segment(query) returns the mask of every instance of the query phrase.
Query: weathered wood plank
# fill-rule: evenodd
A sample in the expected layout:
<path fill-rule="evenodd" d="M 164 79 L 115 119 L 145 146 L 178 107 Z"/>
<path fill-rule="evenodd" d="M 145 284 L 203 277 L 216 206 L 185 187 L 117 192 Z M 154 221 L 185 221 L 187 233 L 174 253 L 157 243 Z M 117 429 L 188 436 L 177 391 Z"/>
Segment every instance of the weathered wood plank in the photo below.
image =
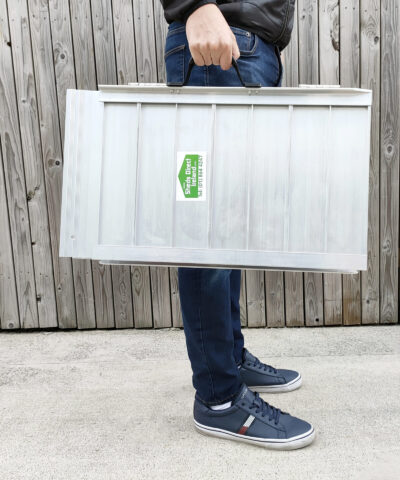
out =
<path fill-rule="evenodd" d="M 339 0 L 319 0 L 319 79 L 321 84 L 335 85 L 339 85 Z"/>
<path fill-rule="evenodd" d="M 157 69 L 158 71 L 158 82 L 162 83 L 166 83 L 166 75 L 164 57 L 164 49 L 166 37 L 168 29 L 168 25 L 165 20 L 164 13 L 160 0 L 153 0 L 154 8 L 154 22 L 155 26 L 156 46 Z"/>
<path fill-rule="evenodd" d="M 359 46 L 359 0 L 343 0 L 340 5 L 340 83 L 342 86 L 359 87 L 360 77 L 360 67 L 359 63 L 360 59 Z M 343 323 L 346 325 L 361 324 L 361 279 L 360 273 L 356 274 L 343 274 Z"/>
<path fill-rule="evenodd" d="M 64 136 L 66 88 L 75 88 L 75 73 L 74 68 L 69 6 L 63 0 L 50 0 L 49 4 L 51 37 L 53 50 L 53 58 L 57 98 L 56 114 L 60 125 L 61 145 L 61 152 L 63 147 Z M 59 244 L 61 200 L 63 169 L 62 159 L 57 171 L 53 166 L 51 170 L 52 175 L 47 187 L 47 195 L 51 197 L 55 209 L 53 215 L 55 240 L 52 245 L 53 264 L 58 316 L 58 324 L 60 328 L 76 328 L 77 323 L 72 265 L 72 259 L 59 257 Z"/>
<path fill-rule="evenodd" d="M 379 323 L 380 304 L 379 299 L 379 150 L 380 140 L 379 136 L 380 106 L 380 27 L 380 0 L 361 0 L 360 6 L 361 26 L 360 36 L 361 58 L 361 87 L 372 89 L 373 95 L 371 129 L 370 178 L 369 189 L 368 252 L 368 262 L 367 271 L 361 272 L 362 312 L 362 324 Z"/>
<path fill-rule="evenodd" d="M 155 34 L 153 2 L 141 0 L 133 0 L 134 10 L 135 29 L 137 52 L 138 78 L 140 82 L 157 82 L 163 75 L 163 71 L 158 69 L 156 51 Z M 166 267 L 151 267 L 150 269 L 152 292 L 153 318 L 153 325 L 158 328 L 167 327 L 172 325 L 170 298 L 169 269 Z"/>
<path fill-rule="evenodd" d="M 169 268 L 151 267 L 150 268 L 151 288 L 152 296 L 153 318 L 153 324 L 154 328 L 163 328 L 172 326 L 171 307 L 169 279 Z"/>
<path fill-rule="evenodd" d="M 323 291 L 323 279 L 322 274 L 309 272 L 304 272 L 305 319 L 306 326 L 324 326 Z"/>
<path fill-rule="evenodd" d="M 318 45 L 318 0 L 298 0 L 298 26 L 299 48 L 299 82 L 307 84 L 319 84 L 319 68 Z"/>
<path fill-rule="evenodd" d="M 316 0 L 299 0 L 299 83 L 304 84 L 319 84 L 319 53 L 318 22 L 319 18 L 318 3 Z M 304 272 L 304 279 L 305 322 L 309 326 L 323 326 L 323 299 L 322 274 L 313 272 Z"/>
<path fill-rule="evenodd" d="M 381 301 L 380 310 L 380 323 L 391 323 L 398 322 L 398 280 L 399 210 L 399 163 L 400 101 L 400 61 L 399 57 L 400 47 L 400 12 L 397 0 L 382 0 L 381 5 L 381 21 L 382 33 L 381 56 L 381 108 L 380 125 L 381 143 L 380 147 L 381 157 L 380 190 L 380 294 Z"/>
<path fill-rule="evenodd" d="M 155 37 L 153 17 L 153 3 L 147 0 L 133 0 L 134 12 L 134 22 L 136 43 L 138 82 L 157 82 L 157 67 L 155 41 Z"/>
<path fill-rule="evenodd" d="M 297 19 L 298 17 L 298 3 L 295 1 L 294 23 L 290 42 L 289 43 L 282 52 L 281 57 L 283 65 L 283 72 L 282 87 L 294 87 L 298 86 L 299 78 L 299 51 Z"/>
<path fill-rule="evenodd" d="M 41 148 L 41 136 L 48 127 L 43 118 L 40 119 L 41 127 L 39 132 L 38 104 L 36 100 L 35 77 L 32 58 L 31 41 L 31 33 L 34 42 L 43 31 L 37 21 L 33 27 L 40 31 L 30 31 L 26 0 L 19 0 L 9 4 L 10 31 L 12 44 L 13 64 L 17 99 L 26 185 L 33 256 L 39 324 L 40 328 L 57 327 L 57 314 L 52 261 L 48 254 L 51 250 L 50 228 L 46 200 L 46 191 Z M 50 44 L 50 58 L 46 58 L 50 67 L 52 66 L 51 43 Z M 44 50 L 39 62 L 44 57 L 48 50 Z"/>
<path fill-rule="evenodd" d="M 70 0 L 71 21 L 73 42 L 76 85 L 78 89 L 82 89 L 97 90 L 97 85 L 91 18 L 90 5 L 90 0 Z M 78 328 L 96 328 L 96 314 L 95 297 L 92 273 L 92 269 L 99 268 L 98 279 L 101 275 L 101 266 L 96 261 L 73 259 L 73 271 L 75 291 L 77 319 Z M 98 294 L 96 299 L 101 300 L 101 294 Z"/>
<path fill-rule="evenodd" d="M 285 327 L 285 309 L 284 278 L 284 273 L 280 271 L 266 271 L 265 274 L 266 318 L 268 327 Z"/>
<path fill-rule="evenodd" d="M 304 315 L 303 282 L 303 276 L 301 272 L 293 272 L 285 271 L 285 289 L 286 321 L 286 326 L 304 326 Z"/>
<path fill-rule="evenodd" d="M 95 288 L 96 303 L 96 316 L 97 326 L 104 325 L 106 329 L 106 325 L 114 323 L 114 311 L 116 328 L 126 328 L 133 325 L 133 314 L 130 277 L 130 267 L 125 265 L 104 266 L 93 262 L 96 266 L 93 270 L 94 285 L 98 284 L 98 288 Z M 97 79 L 97 84 L 117 84 L 116 52 L 114 43 L 113 16 L 111 4 L 108 0 L 91 1 L 91 6 L 93 29 Z M 103 302 L 97 301 L 97 292 L 101 292 Z M 97 306 L 104 305 L 100 312 Z"/>
<path fill-rule="evenodd" d="M 5 188 L 4 169 L 2 156 L 1 141 L 0 142 L 0 233 L 0 324 L 0 329 L 15 329 L 20 328 L 18 305 L 13 258 L 12 245 L 9 220 L 8 216 L 6 192 Z M 0 33 L 0 40 L 2 40 Z"/>
<path fill-rule="evenodd" d="M 339 76 L 339 9 L 338 0 L 320 0 L 319 7 L 319 54 L 320 84 L 326 84 L 335 85 L 340 83 Z M 338 325 L 342 323 L 342 275 L 334 273 L 323 273 L 323 285 L 324 299 L 323 301 L 324 325 Z"/>
<path fill-rule="evenodd" d="M 323 273 L 324 291 L 324 325 L 341 325 L 343 320 L 342 295 L 342 275 L 334 273 Z"/>
<path fill-rule="evenodd" d="M 8 24 L 7 6 L 5 0 L 0 0 L 0 72 L 0 132 L 9 219 L 10 223 L 16 281 L 21 328 L 39 328 L 39 320 L 36 296 L 36 291 L 30 229 L 24 168 L 14 78 L 11 49 L 12 45 Z"/>
<path fill-rule="evenodd" d="M 242 269 L 241 278 L 240 297 L 239 301 L 240 305 L 240 312 L 241 326 L 243 327 L 247 326 L 247 302 L 246 281 L 246 271 Z"/>
<path fill-rule="evenodd" d="M 266 325 L 265 304 L 264 274 L 264 270 L 246 270 L 246 287 L 247 309 L 247 321 L 249 327 L 260 327 Z"/>
<path fill-rule="evenodd" d="M 305 42 L 308 42 L 311 38 L 306 30 L 308 21 L 313 18 L 313 4 L 311 0 L 304 0 L 301 2 L 296 2 L 294 26 L 291 41 L 284 51 L 285 55 L 284 61 L 285 79 L 286 86 L 298 86 L 299 82 L 301 66 L 300 63 L 305 64 L 300 56 L 301 52 L 306 53 L 305 48 Z M 304 325 L 303 298 L 303 274 L 300 272 L 287 272 L 283 272 L 284 292 L 285 290 L 284 298 L 286 315 L 285 317 L 286 325 L 291 326 Z M 279 304 L 273 302 L 273 305 L 279 309 L 275 312 L 271 312 L 271 324 L 278 326 L 280 322 Z M 271 276 L 269 280 L 280 279 L 274 275 L 275 272 L 267 272 Z M 267 313 L 267 324 L 270 325 Z M 299 307 L 301 311 L 295 312 Z M 267 304 L 269 300 L 267 296 Z M 313 61 L 315 65 L 315 58 Z M 306 83 L 313 83 L 311 81 Z"/>
<path fill-rule="evenodd" d="M 136 266 L 131 268 L 131 273 L 132 295 L 133 299 L 134 321 L 135 328 L 150 328 L 153 326 L 152 313 L 150 272 L 148 267 L 142 267 Z"/>
<path fill-rule="evenodd" d="M 112 4 L 113 8 L 113 13 L 117 72 L 118 84 L 126 84 L 137 81 L 136 51 L 135 46 L 134 25 L 132 0 L 113 0 Z"/>
<path fill-rule="evenodd" d="M 169 268 L 170 277 L 171 299 L 172 326 L 176 327 L 183 328 L 182 312 L 181 312 L 179 292 L 178 277 L 178 268 Z"/>
<path fill-rule="evenodd" d="M 111 323 L 115 314 L 115 319 L 114 323 L 116 328 L 132 328 L 134 325 L 133 311 L 132 292 L 130 269 L 129 266 L 112 265 L 111 269 L 112 275 L 113 294 L 114 306 L 114 312 L 113 316 L 109 315 L 104 319 Z"/>

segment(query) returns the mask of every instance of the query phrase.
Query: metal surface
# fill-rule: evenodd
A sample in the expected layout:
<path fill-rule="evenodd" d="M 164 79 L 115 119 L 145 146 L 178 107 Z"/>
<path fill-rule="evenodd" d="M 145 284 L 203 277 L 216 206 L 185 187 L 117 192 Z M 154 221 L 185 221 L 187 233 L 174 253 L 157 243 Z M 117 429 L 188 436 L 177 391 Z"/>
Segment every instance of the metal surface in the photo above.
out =
<path fill-rule="evenodd" d="M 371 90 L 345 88 L 298 88 L 184 87 L 177 89 L 160 85 L 132 84 L 128 86 L 100 86 L 100 92 L 68 90 L 61 220 L 60 256 L 97 259 L 107 263 L 198 266 L 354 273 L 367 267 L 368 198 Z M 199 152 L 205 156 L 204 199 L 183 199 L 179 179 L 179 155 Z"/>

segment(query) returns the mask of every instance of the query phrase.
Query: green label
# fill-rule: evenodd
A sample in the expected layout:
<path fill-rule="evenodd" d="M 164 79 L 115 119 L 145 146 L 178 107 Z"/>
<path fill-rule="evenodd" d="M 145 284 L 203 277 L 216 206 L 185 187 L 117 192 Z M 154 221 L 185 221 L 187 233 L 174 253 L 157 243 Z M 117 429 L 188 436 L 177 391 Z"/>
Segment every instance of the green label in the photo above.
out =
<path fill-rule="evenodd" d="M 177 200 L 205 200 L 205 153 L 203 152 L 190 153 L 182 152 L 178 152 L 177 167 L 178 165 L 178 179 L 179 185 L 177 185 Z"/>

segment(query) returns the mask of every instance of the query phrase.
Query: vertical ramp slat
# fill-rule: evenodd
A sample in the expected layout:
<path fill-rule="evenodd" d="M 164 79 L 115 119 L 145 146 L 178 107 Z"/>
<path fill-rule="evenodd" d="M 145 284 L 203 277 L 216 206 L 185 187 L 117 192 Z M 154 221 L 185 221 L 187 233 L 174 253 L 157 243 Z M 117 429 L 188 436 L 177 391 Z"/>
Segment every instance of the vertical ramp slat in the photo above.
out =
<path fill-rule="evenodd" d="M 175 210 L 174 235 L 174 246 L 179 247 L 207 248 L 208 242 L 207 220 L 210 198 L 209 194 L 210 190 L 210 176 L 208 167 L 211 161 L 212 133 L 209 125 L 212 124 L 212 108 L 209 106 L 198 106 L 194 111 L 191 106 L 183 105 L 179 105 L 177 109 L 176 130 L 177 143 L 175 148 L 176 152 L 206 152 L 206 199 L 199 201 L 182 200 L 176 201 L 175 190 L 173 193 L 173 209 Z M 177 168 L 175 179 L 179 172 L 181 165 L 177 165 L 176 155 L 173 161 Z M 181 188 L 179 182 L 177 182 L 177 189 Z"/>
<path fill-rule="evenodd" d="M 243 124 L 247 124 L 250 112 L 250 107 L 222 106 L 216 109 L 215 153 L 213 169 L 212 204 L 217 207 L 212 209 L 211 248 L 237 248 L 242 249 L 246 248 L 247 202 L 247 169 L 248 153 L 245 148 L 246 144 L 247 130 L 243 128 Z M 224 208 L 224 204 L 229 204 L 229 208 Z"/>

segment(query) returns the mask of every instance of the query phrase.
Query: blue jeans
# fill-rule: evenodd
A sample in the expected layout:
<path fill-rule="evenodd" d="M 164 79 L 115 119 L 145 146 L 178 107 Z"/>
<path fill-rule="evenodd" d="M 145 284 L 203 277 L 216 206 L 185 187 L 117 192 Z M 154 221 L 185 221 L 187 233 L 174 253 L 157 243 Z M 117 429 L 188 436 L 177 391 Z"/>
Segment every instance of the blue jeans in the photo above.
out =
<path fill-rule="evenodd" d="M 214 405 L 232 400 L 240 389 L 242 384 L 237 364 L 241 362 L 244 339 L 241 330 L 239 298 L 240 294 L 241 270 L 227 269 L 197 268 L 182 267 L 178 269 L 178 279 L 182 316 L 188 354 L 193 372 L 192 381 L 198 399 L 206 405 Z M 283 70 L 278 47 L 267 43 L 256 35 L 240 28 L 231 27 L 237 41 L 241 54 L 237 62 L 244 81 L 259 83 L 263 86 L 281 86 Z M 185 25 L 179 22 L 173 22 L 169 26 L 165 47 L 165 57 L 167 82 L 183 82 L 187 71 L 189 61 L 191 57 L 185 31 Z M 224 71 L 218 66 L 194 67 L 187 86 L 242 86 L 234 68 Z"/>

